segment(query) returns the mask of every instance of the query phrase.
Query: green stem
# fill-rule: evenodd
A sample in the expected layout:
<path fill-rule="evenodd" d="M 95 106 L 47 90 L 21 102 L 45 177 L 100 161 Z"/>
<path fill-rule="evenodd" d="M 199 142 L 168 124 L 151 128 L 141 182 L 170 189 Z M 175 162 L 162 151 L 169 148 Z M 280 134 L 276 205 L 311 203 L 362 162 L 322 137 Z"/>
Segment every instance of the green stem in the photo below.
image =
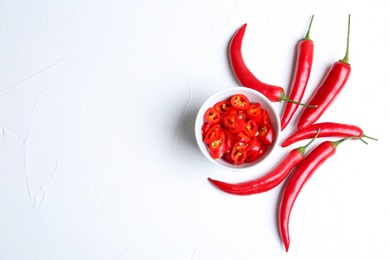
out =
<path fill-rule="evenodd" d="M 331 143 L 334 147 L 336 149 L 338 145 L 347 140 L 352 139 L 359 139 L 366 144 L 368 144 L 367 142 L 362 139 L 362 137 L 354 136 L 348 136 L 350 137 L 346 137 L 336 141 L 331 142 Z"/>
<path fill-rule="evenodd" d="M 316 135 L 304 146 L 297 148 L 297 149 L 303 156 L 305 153 L 306 148 L 312 144 L 318 136 L 320 132 L 320 128 L 318 128 Z"/>
<path fill-rule="evenodd" d="M 287 97 L 285 93 L 282 93 L 282 94 L 279 100 L 281 101 L 285 101 L 293 103 L 299 105 L 306 107 L 313 108 L 317 108 L 318 105 L 311 105 L 299 102 L 291 99 Z"/>
<path fill-rule="evenodd" d="M 304 40 L 311 40 L 310 37 L 310 31 L 313 19 L 314 19 L 314 15 L 312 15 L 308 29 L 304 38 Z"/>
<path fill-rule="evenodd" d="M 349 13 L 348 18 L 348 25 L 347 42 L 347 46 L 345 55 L 343 59 L 339 61 L 346 63 L 347 64 L 349 64 L 349 49 L 350 33 L 350 16 L 351 16 Z"/>
<path fill-rule="evenodd" d="M 376 138 L 371 137 L 364 134 L 362 135 L 362 139 L 363 137 L 366 138 L 377 141 L 379 140 Z"/>

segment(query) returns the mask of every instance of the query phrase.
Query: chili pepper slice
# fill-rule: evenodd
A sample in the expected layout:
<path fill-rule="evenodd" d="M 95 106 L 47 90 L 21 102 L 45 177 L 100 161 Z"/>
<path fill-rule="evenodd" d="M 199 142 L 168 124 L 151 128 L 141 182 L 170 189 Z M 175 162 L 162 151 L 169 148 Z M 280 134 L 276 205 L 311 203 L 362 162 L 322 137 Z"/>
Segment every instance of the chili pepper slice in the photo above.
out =
<path fill-rule="evenodd" d="M 243 39 L 247 25 L 246 23 L 240 28 L 239 28 L 233 36 L 229 45 L 229 53 L 230 63 L 234 73 L 237 79 L 242 86 L 250 88 L 258 91 L 264 95 L 272 102 L 279 102 L 284 101 L 293 102 L 304 106 L 308 106 L 306 104 L 302 104 L 287 97 L 283 88 L 278 86 L 268 84 L 261 81 L 250 71 L 245 62 L 241 51 Z"/>
<path fill-rule="evenodd" d="M 226 153 L 230 151 L 231 147 L 232 147 L 234 142 L 235 142 L 234 137 L 227 129 L 223 128 L 222 131 L 224 132 L 225 136 L 226 147 L 227 149 Z"/>
<path fill-rule="evenodd" d="M 274 137 L 274 131 L 271 124 L 266 124 L 260 127 L 259 126 L 257 138 L 263 143 L 267 146 L 271 145 L 273 143 Z"/>
<path fill-rule="evenodd" d="M 252 140 L 252 138 L 248 136 L 244 133 L 243 132 L 239 132 L 236 136 L 236 141 L 244 144 L 249 144 Z"/>
<path fill-rule="evenodd" d="M 250 101 L 249 100 L 245 95 L 242 94 L 232 95 L 230 102 L 231 101 L 232 108 L 233 107 L 239 110 L 244 110 L 248 109 L 249 105 L 250 105 Z"/>
<path fill-rule="evenodd" d="M 313 60 L 314 52 L 314 44 L 310 37 L 310 31 L 314 15 L 313 15 L 310 21 L 309 27 L 304 38 L 299 41 L 296 47 L 296 57 L 294 71 L 292 79 L 290 85 L 290 98 L 299 102 L 301 101 L 306 89 L 306 87 L 310 77 Z M 281 130 L 283 131 L 284 129 L 289 123 L 298 108 L 297 104 L 288 101 L 282 113 L 281 122 Z"/>
<path fill-rule="evenodd" d="M 269 115 L 267 110 L 262 110 L 261 112 L 261 116 L 256 119 L 256 121 L 259 127 L 263 125 L 265 125 L 270 124 L 270 120 Z"/>
<path fill-rule="evenodd" d="M 364 137 L 374 140 L 378 140 L 376 138 L 370 137 L 364 134 L 362 129 L 355 125 L 339 123 L 331 122 L 325 122 L 321 123 L 317 123 L 310 126 L 302 130 L 298 130 L 295 132 L 282 142 L 281 146 L 286 147 L 296 142 L 306 139 L 312 138 L 316 133 L 316 129 L 320 128 L 321 132 L 318 137 L 342 137 L 355 136 L 360 139 Z"/>
<path fill-rule="evenodd" d="M 304 146 L 291 150 L 284 159 L 281 160 L 277 166 L 267 173 L 258 178 L 252 180 L 234 184 L 220 181 L 209 178 L 208 179 L 214 186 L 223 191 L 235 195 L 251 195 L 260 193 L 268 191 L 274 188 L 280 184 L 286 178 L 293 168 L 297 165 L 303 160 L 305 152 L 308 146 L 310 146 L 317 137 L 316 135 L 311 141 Z M 317 130 L 317 135 L 321 131 Z M 249 151 L 247 155 L 249 155 Z"/>
<path fill-rule="evenodd" d="M 238 118 L 238 114 L 236 113 L 231 113 L 227 112 L 222 116 L 222 120 L 223 126 L 224 126 L 229 129 L 234 129 L 238 127 L 238 123 L 239 119 Z"/>
<path fill-rule="evenodd" d="M 253 138 L 251 142 L 246 149 L 246 151 L 247 149 L 245 162 L 250 163 L 255 161 L 265 154 L 267 147 L 256 138 Z"/>
<path fill-rule="evenodd" d="M 230 100 L 224 100 L 226 101 L 221 101 L 216 103 L 213 107 L 221 114 L 224 114 L 231 106 Z"/>
<path fill-rule="evenodd" d="M 335 141 L 325 141 L 321 143 L 316 147 L 300 162 L 292 173 L 282 193 L 279 208 L 279 214 L 278 218 L 280 235 L 287 253 L 288 251 L 290 243 L 289 228 L 289 218 L 294 204 L 301 190 L 318 168 L 326 161 L 335 154 L 337 146 L 349 138 L 348 137 Z"/>
<path fill-rule="evenodd" d="M 227 162 L 234 165 L 234 162 L 231 155 L 231 150 L 229 151 L 228 152 L 224 154 L 222 158 Z"/>
<path fill-rule="evenodd" d="M 207 109 L 204 115 L 204 121 L 212 125 L 220 122 L 221 118 L 221 114 L 213 107 L 211 107 Z"/>
<path fill-rule="evenodd" d="M 256 133 L 258 129 L 258 127 L 257 123 L 253 120 L 252 121 L 251 119 L 247 121 L 244 129 L 244 133 L 249 137 L 253 137 Z"/>
<path fill-rule="evenodd" d="M 206 133 L 203 141 L 207 144 L 209 144 L 216 139 L 220 137 L 222 132 L 222 128 L 220 124 L 215 124 L 210 127 L 210 128 Z"/>
<path fill-rule="evenodd" d="M 347 46 L 345 55 L 343 59 L 338 61 L 334 62 L 332 66 L 314 92 L 310 99 L 309 103 L 318 105 L 315 109 L 309 108 L 305 108 L 302 113 L 300 117 L 297 125 L 297 129 L 300 130 L 306 128 L 316 122 L 321 116 L 330 106 L 335 100 L 338 96 L 346 84 L 348 80 L 351 71 L 351 67 L 349 63 L 349 46 L 350 24 L 350 14 L 348 20 Z"/>
<path fill-rule="evenodd" d="M 208 130 L 210 129 L 211 125 L 209 123 L 205 122 L 204 122 L 201 128 L 201 134 L 203 138 L 203 140 Z"/>
<path fill-rule="evenodd" d="M 228 148 L 226 145 L 226 139 L 225 135 L 223 131 L 221 131 L 220 135 L 216 138 L 214 139 L 208 144 L 210 156 L 214 159 L 217 159 L 222 157 L 224 153 L 226 153 Z"/>
<path fill-rule="evenodd" d="M 245 144 L 240 142 L 236 142 L 233 147 L 231 151 L 231 158 L 236 165 L 240 165 L 244 163 L 246 158 L 246 146 Z"/>
<path fill-rule="evenodd" d="M 238 113 L 237 116 L 237 124 L 235 128 L 229 128 L 229 131 L 234 134 L 238 134 L 240 132 L 244 131 L 246 124 L 246 117 L 244 113 Z"/>
<path fill-rule="evenodd" d="M 246 111 L 246 114 L 248 118 L 252 119 L 256 119 L 256 120 L 261 116 L 262 110 L 260 103 L 254 102 L 256 103 L 251 103 Z"/>

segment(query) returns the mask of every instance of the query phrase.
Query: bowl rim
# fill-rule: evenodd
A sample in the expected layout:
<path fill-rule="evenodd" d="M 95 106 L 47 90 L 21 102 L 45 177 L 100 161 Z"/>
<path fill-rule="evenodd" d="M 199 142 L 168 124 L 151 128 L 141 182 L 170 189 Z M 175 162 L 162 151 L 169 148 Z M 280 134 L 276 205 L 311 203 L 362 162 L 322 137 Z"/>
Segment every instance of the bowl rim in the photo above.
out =
<path fill-rule="evenodd" d="M 195 136 L 198 147 L 206 158 L 214 164 L 224 169 L 232 171 L 243 171 L 256 168 L 261 166 L 263 162 L 270 158 L 271 153 L 275 148 L 279 140 L 280 136 L 281 129 L 280 124 L 280 118 L 271 101 L 267 98 L 261 93 L 255 90 L 242 86 L 234 86 L 236 87 L 231 87 L 217 91 L 204 101 L 202 105 L 198 111 L 195 121 Z M 204 122 L 203 116 L 206 110 L 217 102 L 226 99 L 235 94 L 242 94 L 247 95 L 250 101 L 252 102 L 254 98 L 259 99 L 255 101 L 258 102 L 269 112 L 271 123 L 273 127 L 275 134 L 275 138 L 273 144 L 270 146 L 268 148 L 265 155 L 260 158 L 259 160 L 252 163 L 246 163 L 242 165 L 234 165 L 226 162 L 222 159 L 213 159 L 210 155 L 202 138 L 201 133 L 201 128 Z"/>

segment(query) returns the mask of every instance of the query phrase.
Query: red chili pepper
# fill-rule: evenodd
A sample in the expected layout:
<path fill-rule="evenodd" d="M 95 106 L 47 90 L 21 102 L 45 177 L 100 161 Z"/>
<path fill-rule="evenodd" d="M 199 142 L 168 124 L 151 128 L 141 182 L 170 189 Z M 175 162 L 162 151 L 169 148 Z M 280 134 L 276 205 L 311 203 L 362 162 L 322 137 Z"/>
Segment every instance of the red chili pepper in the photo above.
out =
<path fill-rule="evenodd" d="M 219 123 L 221 119 L 221 114 L 213 107 L 211 107 L 207 109 L 204 115 L 204 120 L 211 125 Z"/>
<path fill-rule="evenodd" d="M 207 144 L 209 144 L 220 136 L 222 131 L 222 128 L 220 124 L 215 124 L 211 126 L 205 134 L 204 136 L 204 140 L 203 141 Z"/>
<path fill-rule="evenodd" d="M 291 150 L 287 156 L 272 170 L 266 174 L 260 177 L 253 180 L 248 181 L 235 184 L 220 181 L 209 178 L 208 179 L 214 186 L 223 191 L 231 194 L 238 195 L 250 195 L 265 192 L 274 188 L 280 184 L 288 175 L 295 166 L 303 160 L 306 148 L 314 141 L 316 137 L 314 137 L 309 143 L 304 146 Z"/>
<path fill-rule="evenodd" d="M 250 163 L 256 161 L 256 160 L 264 155 L 267 149 L 267 147 L 256 138 L 253 138 L 251 142 L 247 147 L 246 150 L 246 157 L 245 162 Z"/>
<path fill-rule="evenodd" d="M 334 62 L 332 66 L 325 76 L 323 80 L 318 87 L 317 87 L 310 100 L 309 103 L 317 105 L 317 108 L 305 108 L 299 119 L 297 126 L 299 130 L 306 128 L 317 121 L 321 116 L 329 107 L 334 101 L 346 84 L 349 77 L 351 71 L 351 67 L 349 63 L 349 45 L 350 23 L 350 16 L 349 14 L 348 23 L 348 27 L 347 46 L 345 55 L 343 59 L 338 61 Z"/>
<path fill-rule="evenodd" d="M 258 129 L 259 134 L 257 136 L 260 142 L 264 143 L 267 146 L 271 145 L 273 143 L 274 137 L 274 129 L 273 129 L 271 124 L 265 124 L 267 125 L 260 126 Z"/>
<path fill-rule="evenodd" d="M 233 146 L 233 147 L 231 151 L 231 158 L 236 165 L 240 165 L 244 163 L 246 158 L 246 144 L 240 142 L 236 142 Z"/>
<path fill-rule="evenodd" d="M 244 24 L 233 36 L 229 45 L 229 53 L 230 63 L 232 67 L 234 73 L 238 81 L 244 86 L 258 91 L 268 98 L 272 102 L 279 102 L 284 101 L 293 102 L 304 106 L 308 106 L 298 102 L 291 99 L 287 97 L 283 88 L 278 86 L 268 84 L 261 81 L 250 71 L 245 62 L 241 50 L 242 46 L 242 42 L 245 32 L 247 24 Z"/>
<path fill-rule="evenodd" d="M 251 119 L 247 121 L 244 129 L 244 132 L 247 136 L 252 137 L 255 135 L 258 129 L 258 125 L 257 125 L 256 121 L 255 121 Z"/>
<path fill-rule="evenodd" d="M 208 144 L 210 156 L 214 159 L 217 159 L 222 157 L 224 153 L 226 153 L 228 150 L 226 138 L 225 134 L 221 129 L 220 135 Z"/>
<path fill-rule="evenodd" d="M 301 190 L 318 168 L 328 159 L 335 154 L 338 145 L 349 138 L 348 137 L 337 141 L 325 141 L 321 143 L 315 148 L 300 162 L 292 173 L 282 193 L 279 208 L 279 215 L 278 219 L 279 225 L 279 231 L 287 253 L 288 251 L 290 242 L 289 231 L 289 218 L 295 201 Z"/>
<path fill-rule="evenodd" d="M 370 139 L 377 140 L 377 139 L 367 136 L 363 132 L 361 128 L 355 125 L 346 124 L 330 122 L 325 122 L 323 123 L 317 123 L 310 126 L 302 130 L 298 130 L 287 138 L 287 139 L 282 142 L 281 146 L 286 147 L 296 142 L 307 139 L 312 138 L 316 134 L 316 130 L 319 128 L 322 129 L 318 137 L 342 137 L 355 136 L 359 138 L 365 137 Z"/>
<path fill-rule="evenodd" d="M 222 114 L 226 112 L 231 106 L 230 100 L 224 100 L 226 101 L 221 101 L 216 103 L 213 107 L 220 113 Z"/>
<path fill-rule="evenodd" d="M 252 140 L 252 138 L 248 136 L 244 133 L 243 132 L 239 132 L 236 136 L 236 141 L 244 144 L 249 144 Z"/>
<path fill-rule="evenodd" d="M 306 89 L 307 84 L 310 76 L 313 61 L 314 49 L 314 44 L 309 35 L 314 15 L 313 15 L 311 19 L 309 27 L 306 34 L 304 38 L 299 41 L 296 48 L 296 56 L 294 73 L 292 79 L 290 86 L 290 98 L 299 102 L 301 101 Z M 281 130 L 283 131 L 286 126 L 288 125 L 294 114 L 298 108 L 298 104 L 287 102 L 281 117 Z"/>
<path fill-rule="evenodd" d="M 232 108 L 233 107 L 239 110 L 245 110 L 249 108 L 250 102 L 248 98 L 245 95 L 239 94 L 232 96 L 230 101 L 231 101 Z"/>
<path fill-rule="evenodd" d="M 258 119 L 260 118 L 262 111 L 261 105 L 260 104 L 256 102 L 257 103 L 251 103 L 246 111 L 246 114 L 248 118 L 257 120 Z"/>

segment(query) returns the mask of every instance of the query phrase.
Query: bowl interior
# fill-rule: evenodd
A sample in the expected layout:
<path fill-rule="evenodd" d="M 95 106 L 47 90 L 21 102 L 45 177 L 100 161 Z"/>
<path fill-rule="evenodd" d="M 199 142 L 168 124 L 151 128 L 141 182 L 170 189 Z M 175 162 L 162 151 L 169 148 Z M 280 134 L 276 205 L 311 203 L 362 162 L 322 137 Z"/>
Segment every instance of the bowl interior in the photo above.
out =
<path fill-rule="evenodd" d="M 271 102 L 263 95 L 257 91 L 244 87 L 238 86 L 240 87 L 234 87 L 222 90 L 216 93 L 206 100 L 201 107 L 198 112 L 195 123 L 195 135 L 197 143 L 202 153 L 213 163 L 225 169 L 238 171 L 250 168 L 257 166 L 261 162 L 267 159 L 268 155 L 272 152 L 278 142 L 280 131 L 280 121 L 279 117 L 277 113 L 273 107 Z M 243 94 L 249 98 L 250 102 L 257 102 L 261 104 L 262 108 L 267 110 L 269 115 L 270 121 L 272 125 L 274 132 L 274 141 L 267 149 L 264 155 L 257 160 L 251 163 L 245 163 L 241 165 L 234 165 L 225 161 L 224 159 L 213 159 L 209 154 L 207 147 L 207 145 L 203 142 L 201 132 L 201 128 L 204 122 L 203 116 L 206 110 L 211 107 L 216 103 L 220 101 L 225 100 L 236 94 Z"/>

